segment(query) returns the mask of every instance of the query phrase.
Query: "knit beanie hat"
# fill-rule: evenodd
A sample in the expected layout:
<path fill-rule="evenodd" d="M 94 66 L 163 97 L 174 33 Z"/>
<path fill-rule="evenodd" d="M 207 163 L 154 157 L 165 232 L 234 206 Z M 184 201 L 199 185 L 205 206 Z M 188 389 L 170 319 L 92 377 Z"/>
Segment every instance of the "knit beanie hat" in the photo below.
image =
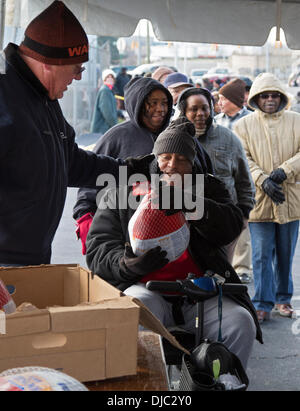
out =
<path fill-rule="evenodd" d="M 153 153 L 157 156 L 164 153 L 177 153 L 183 155 L 193 164 L 195 159 L 196 151 L 195 145 L 196 145 L 194 137 L 195 133 L 195 128 L 193 124 L 187 118 L 182 116 L 171 122 L 169 126 L 160 134 L 155 142 L 153 149 Z"/>
<path fill-rule="evenodd" d="M 173 70 L 171 68 L 163 66 L 159 66 L 154 72 L 153 71 L 152 78 L 160 82 L 162 77 L 171 73 L 173 73 Z"/>
<path fill-rule="evenodd" d="M 114 71 L 110 69 L 106 69 L 102 71 L 102 79 L 104 82 L 106 78 L 110 75 L 112 75 L 115 79 L 116 77 L 116 75 Z"/>
<path fill-rule="evenodd" d="M 88 38 L 82 26 L 72 12 L 66 7 L 62 1 L 55 1 L 34 19 L 29 24 L 25 31 L 25 37 L 20 46 L 20 51 L 24 54 L 34 59 L 47 64 L 56 65 L 66 65 L 79 64 L 88 61 Z"/>
<path fill-rule="evenodd" d="M 219 89 L 219 93 L 229 100 L 238 107 L 243 108 L 244 102 L 245 89 L 246 85 L 245 82 L 240 79 L 236 79 L 229 82 Z"/>

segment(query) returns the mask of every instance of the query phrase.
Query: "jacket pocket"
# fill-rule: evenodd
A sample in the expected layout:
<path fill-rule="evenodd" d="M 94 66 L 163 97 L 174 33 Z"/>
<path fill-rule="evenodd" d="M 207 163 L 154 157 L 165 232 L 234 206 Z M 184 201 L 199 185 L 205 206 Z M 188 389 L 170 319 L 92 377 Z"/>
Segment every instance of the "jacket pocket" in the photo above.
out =
<path fill-rule="evenodd" d="M 292 219 L 300 219 L 300 182 L 296 182 L 298 183 L 292 184 L 286 183 L 286 195 L 288 203 L 288 210 L 289 218 Z"/>
<path fill-rule="evenodd" d="M 231 154 L 230 154 L 225 150 L 219 150 L 219 149 L 213 151 L 213 156 L 215 172 L 217 176 L 224 177 L 231 176 L 232 174 L 232 170 L 233 164 Z"/>
<path fill-rule="evenodd" d="M 235 188 L 235 181 L 232 175 L 227 175 L 229 176 L 220 176 L 220 178 L 224 183 L 226 187 L 229 192 L 231 199 L 235 204 L 238 202 L 236 189 Z"/>
<path fill-rule="evenodd" d="M 253 221 L 262 220 L 273 220 L 274 218 L 274 214 L 273 210 L 272 201 L 264 192 L 262 189 L 258 188 L 256 190 L 255 201 L 256 201 L 254 209 L 250 212 L 250 221 L 253 220 Z"/>

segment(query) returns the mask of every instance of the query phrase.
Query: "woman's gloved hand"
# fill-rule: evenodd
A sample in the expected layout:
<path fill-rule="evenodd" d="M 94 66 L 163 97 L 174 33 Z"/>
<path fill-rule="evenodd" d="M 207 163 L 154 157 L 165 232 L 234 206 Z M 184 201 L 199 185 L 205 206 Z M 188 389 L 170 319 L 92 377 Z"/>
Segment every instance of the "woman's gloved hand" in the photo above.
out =
<path fill-rule="evenodd" d="M 133 275 L 137 276 L 137 278 L 145 276 L 147 274 L 157 270 L 161 268 L 167 264 L 169 260 L 166 258 L 167 252 L 162 250 L 159 246 L 149 250 L 141 256 L 136 256 L 133 252 L 131 245 L 129 243 L 125 243 L 125 247 L 124 254 L 120 261 L 120 266 L 125 273 L 127 279 L 132 280 Z"/>

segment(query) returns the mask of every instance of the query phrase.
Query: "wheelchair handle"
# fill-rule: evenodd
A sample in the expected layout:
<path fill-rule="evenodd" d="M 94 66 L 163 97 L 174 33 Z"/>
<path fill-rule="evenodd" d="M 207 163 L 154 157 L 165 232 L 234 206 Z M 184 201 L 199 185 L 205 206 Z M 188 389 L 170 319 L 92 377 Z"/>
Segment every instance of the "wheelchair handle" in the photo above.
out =
<path fill-rule="evenodd" d="M 151 280 L 146 283 L 146 288 L 151 291 L 157 291 L 162 293 L 165 292 L 182 292 L 182 286 L 180 282 L 178 280 L 174 281 L 156 281 Z"/>
<path fill-rule="evenodd" d="M 197 301 L 204 301 L 219 294 L 219 289 L 216 285 L 212 290 L 208 291 L 194 284 L 192 280 L 186 279 L 188 280 L 164 281 L 149 281 L 145 284 L 147 289 L 153 291 L 157 291 L 161 293 L 167 292 L 177 292 L 183 295 L 187 295 Z M 226 283 L 221 285 L 223 295 L 240 295 L 247 292 L 247 286 L 242 284 L 230 283 Z"/>

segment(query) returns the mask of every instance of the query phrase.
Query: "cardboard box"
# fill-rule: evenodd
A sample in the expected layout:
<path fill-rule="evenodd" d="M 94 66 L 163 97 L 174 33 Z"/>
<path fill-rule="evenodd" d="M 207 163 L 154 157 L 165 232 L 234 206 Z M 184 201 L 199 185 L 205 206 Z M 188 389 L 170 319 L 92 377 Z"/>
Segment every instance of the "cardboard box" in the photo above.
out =
<path fill-rule="evenodd" d="M 12 296 L 17 306 L 25 302 L 33 304 L 38 309 L 6 315 L 6 334 L 0 335 L 0 372 L 11 368 L 29 366 L 42 366 L 57 369 L 83 382 L 136 374 L 137 362 L 137 339 L 139 322 L 147 328 L 159 333 L 168 339 L 178 348 L 182 348 L 150 311 L 137 300 L 124 295 L 118 290 L 79 265 L 44 265 L 15 268 L 0 268 L 0 277 L 6 285 L 12 285 L 16 289 Z"/>
<path fill-rule="evenodd" d="M 131 298 L 121 295 L 120 291 L 111 286 L 95 275 L 94 279 L 89 271 L 77 265 L 48 265 L 40 266 L 0 269 L 0 277 L 6 285 L 12 285 L 16 288 L 13 297 L 17 306 L 28 301 L 39 309 L 6 315 L 6 334 L 0 336 L 0 372 L 10 368 L 28 366 L 44 366 L 60 370 L 82 381 L 98 380 L 126 375 L 136 374 L 137 350 L 137 337 L 139 318 L 139 307 Z"/>

